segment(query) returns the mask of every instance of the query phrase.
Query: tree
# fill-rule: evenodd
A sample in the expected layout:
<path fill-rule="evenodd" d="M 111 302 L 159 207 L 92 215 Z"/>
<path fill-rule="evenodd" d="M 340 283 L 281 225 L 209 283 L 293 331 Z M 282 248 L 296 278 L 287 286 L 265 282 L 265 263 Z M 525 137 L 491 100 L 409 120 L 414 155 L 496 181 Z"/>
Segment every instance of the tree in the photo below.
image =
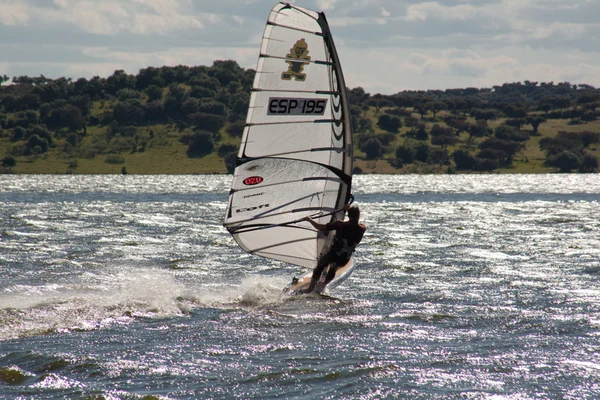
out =
<path fill-rule="evenodd" d="M 46 126 L 42 124 L 43 125 L 37 124 L 33 124 L 35 125 L 31 125 L 29 129 L 27 130 L 26 137 L 30 137 L 34 135 L 36 135 L 43 139 L 45 139 L 48 143 L 50 146 L 53 142 L 53 140 L 51 134 L 48 130 Z"/>
<path fill-rule="evenodd" d="M 446 151 L 448 150 L 435 148 L 431 150 L 430 158 L 431 162 L 440 165 L 450 165 L 450 158 L 448 152 Z"/>
<path fill-rule="evenodd" d="M 436 118 L 436 114 L 440 111 L 449 109 L 448 108 L 448 106 L 445 102 L 441 101 L 433 101 L 426 103 L 425 106 L 427 109 L 432 111 L 434 120 Z"/>
<path fill-rule="evenodd" d="M 454 151 L 452 156 L 458 170 L 473 170 L 476 165 L 476 161 L 474 157 L 467 151 L 462 149 L 457 149 L 459 150 Z"/>
<path fill-rule="evenodd" d="M 599 163 L 598 158 L 593 155 L 586 152 L 587 153 L 584 153 L 583 159 L 580 168 L 580 172 L 587 173 L 592 173 L 598 171 Z"/>
<path fill-rule="evenodd" d="M 198 112 L 201 112 L 209 114 L 220 115 L 227 116 L 227 106 L 220 102 L 213 99 L 204 99 L 198 102 Z"/>
<path fill-rule="evenodd" d="M 497 111 L 493 109 L 472 109 L 470 114 L 473 117 L 477 120 L 483 120 L 487 122 L 487 121 L 495 119 L 497 116 Z"/>
<path fill-rule="evenodd" d="M 600 143 L 600 132 L 585 131 L 577 133 L 577 135 L 585 148 L 589 147 L 592 144 Z"/>
<path fill-rule="evenodd" d="M 373 128 L 372 120 L 368 118 L 359 118 L 357 124 L 356 131 L 359 132 L 370 132 L 374 129 Z"/>
<path fill-rule="evenodd" d="M 522 148 L 523 144 L 516 141 L 499 139 L 495 137 L 488 138 L 479 145 L 480 149 L 493 149 L 502 151 L 508 155 L 502 162 L 506 165 L 512 165 L 512 157 Z"/>
<path fill-rule="evenodd" d="M 148 121 L 157 122 L 165 120 L 165 111 L 164 107 L 160 101 L 155 100 L 149 102 L 142 106 L 144 113 L 144 119 Z"/>
<path fill-rule="evenodd" d="M 442 146 L 442 148 L 446 148 L 447 146 L 452 145 L 459 141 L 455 135 L 454 131 L 450 128 L 446 126 L 436 124 L 432 126 L 430 133 L 431 137 L 431 144 Z"/>
<path fill-rule="evenodd" d="M 364 151 L 367 159 L 371 160 L 379 158 L 383 153 L 383 146 L 379 140 L 375 137 L 371 137 L 365 142 L 361 148 L 362 151 Z"/>
<path fill-rule="evenodd" d="M 11 156 L 5 156 L 1 161 L 1 163 L 2 167 L 9 168 L 14 167 L 16 164 L 16 160 Z"/>
<path fill-rule="evenodd" d="M 245 127 L 245 122 L 241 120 L 239 120 L 229 124 L 229 125 L 226 130 L 229 135 L 235 137 L 241 137 L 243 134 Z"/>
<path fill-rule="evenodd" d="M 520 142 L 524 142 L 530 139 L 528 132 L 520 131 L 511 126 L 507 124 L 501 124 L 495 128 L 494 132 L 494 136 L 499 139 L 506 140 L 510 140 Z"/>
<path fill-rule="evenodd" d="M 403 125 L 399 117 L 395 116 L 391 116 L 387 114 L 384 114 L 379 117 L 378 122 L 378 126 L 382 129 L 393 133 L 397 133 L 399 128 Z"/>
<path fill-rule="evenodd" d="M 444 121 L 447 125 L 448 126 L 454 129 L 455 129 L 455 134 L 456 136 L 460 135 L 460 133 L 466 130 L 467 126 L 467 122 L 465 117 L 448 116 L 444 120 Z"/>
<path fill-rule="evenodd" d="M 13 143 L 14 142 L 25 139 L 26 133 L 27 135 L 27 130 L 20 126 L 16 126 L 12 131 L 12 135 L 10 139 Z"/>
<path fill-rule="evenodd" d="M 572 170 L 581 168 L 582 161 L 581 157 L 580 157 L 572 151 L 566 150 L 554 156 L 547 158 L 546 163 L 547 165 L 552 166 L 559 168 L 559 172 L 566 173 Z"/>
<path fill-rule="evenodd" d="M 25 155 L 29 155 L 39 153 L 43 153 L 47 152 L 49 145 L 48 141 L 36 135 L 32 135 L 28 140 L 25 148 Z"/>
<path fill-rule="evenodd" d="M 157 78 L 160 78 L 161 74 L 161 69 L 154 67 L 141 68 L 136 78 L 135 86 L 139 90 L 143 90 L 148 88 L 151 86 L 156 86 L 155 83 Z"/>
<path fill-rule="evenodd" d="M 426 129 L 426 125 L 422 123 L 420 123 L 417 128 L 415 134 L 415 138 L 418 140 L 422 141 L 426 141 L 429 137 L 429 135 Z"/>
<path fill-rule="evenodd" d="M 405 118 L 405 125 L 412 128 L 417 127 L 419 123 L 419 119 L 413 116 L 409 116 Z"/>
<path fill-rule="evenodd" d="M 526 123 L 526 119 L 524 118 L 513 118 L 511 119 L 507 119 L 505 122 L 505 124 L 516 128 L 519 129 Z"/>
<path fill-rule="evenodd" d="M 181 111 L 184 116 L 187 116 L 196 113 L 200 112 L 200 101 L 194 98 L 187 98 L 189 99 L 185 100 L 181 106 Z"/>
<path fill-rule="evenodd" d="M 431 140 L 431 144 L 440 146 L 444 149 L 445 149 L 449 146 L 456 144 L 458 142 L 458 138 L 454 135 L 450 136 L 446 135 L 442 135 L 438 136 L 432 136 Z"/>
<path fill-rule="evenodd" d="M 133 89 L 125 88 L 120 90 L 116 93 L 116 97 L 121 101 L 125 101 L 129 99 L 140 99 L 141 97 L 141 92 L 138 91 Z"/>
<path fill-rule="evenodd" d="M 51 129 L 59 129 L 65 127 L 70 131 L 75 131 L 81 129 L 85 126 L 85 119 L 79 109 L 71 105 L 66 105 L 50 112 L 50 114 L 42 121 Z"/>
<path fill-rule="evenodd" d="M 134 75 L 126 74 L 124 70 L 116 70 L 111 77 L 106 78 L 107 88 L 110 94 L 116 95 L 119 90 L 124 89 L 135 89 L 136 79 Z"/>
<path fill-rule="evenodd" d="M 476 157 L 475 161 L 475 165 L 474 169 L 478 171 L 493 171 L 493 170 L 498 168 L 499 166 L 498 162 L 496 159 L 486 158 L 482 158 Z"/>
<path fill-rule="evenodd" d="M 216 115 L 204 113 L 195 113 L 188 116 L 187 120 L 192 124 L 193 124 L 200 129 L 207 130 L 213 132 L 217 132 L 225 125 L 226 121 L 225 117 L 221 115 Z"/>
<path fill-rule="evenodd" d="M 396 150 L 396 159 L 400 161 L 403 164 L 410 164 L 414 162 L 415 151 L 414 150 L 411 146 L 401 145 Z"/>
<path fill-rule="evenodd" d="M 425 102 L 419 102 L 414 105 L 414 111 L 418 113 L 421 117 L 422 121 L 424 119 L 424 115 L 427 113 L 428 109 Z"/>
<path fill-rule="evenodd" d="M 539 126 L 543 123 L 546 122 L 546 118 L 539 116 L 527 116 L 526 120 L 528 124 L 530 124 L 531 125 L 533 129 L 533 133 L 537 134 Z"/>
<path fill-rule="evenodd" d="M 524 118 L 527 114 L 525 110 L 521 107 L 517 105 L 513 104 L 508 104 L 503 110 L 506 115 L 510 118 Z"/>
<path fill-rule="evenodd" d="M 188 99 L 188 95 L 184 87 L 180 86 L 177 84 L 170 84 L 168 93 L 164 102 L 165 113 L 172 118 L 177 119 L 180 117 L 182 104 Z"/>
<path fill-rule="evenodd" d="M 141 106 L 138 101 L 132 100 L 126 100 L 128 101 L 121 102 L 116 105 L 113 110 L 113 116 L 115 121 L 116 121 L 121 125 L 129 126 L 127 125 L 139 125 L 143 123 L 144 119 L 144 110 Z"/>
<path fill-rule="evenodd" d="M 187 152 L 188 157 L 193 158 L 199 158 L 211 153 L 214 149 L 213 133 L 204 130 L 199 130 L 194 133 L 190 140 Z"/>
<path fill-rule="evenodd" d="M 491 131 L 486 121 L 484 120 L 477 120 L 475 124 L 470 123 L 466 122 L 466 129 L 469 134 L 468 144 L 470 144 L 473 137 L 480 137 L 487 136 Z"/>
<path fill-rule="evenodd" d="M 224 157 L 233 152 L 237 153 L 237 146 L 233 144 L 221 144 L 218 149 L 218 154 L 220 157 Z"/>
<path fill-rule="evenodd" d="M 231 152 L 231 153 L 224 157 L 224 162 L 228 173 L 231 174 L 233 173 L 237 162 L 237 153 L 235 152 Z"/>
<path fill-rule="evenodd" d="M 430 162 L 431 150 L 430 146 L 429 146 L 425 143 L 421 143 L 416 147 L 415 154 L 415 159 L 416 161 L 420 161 L 425 163 L 429 163 Z"/>
<path fill-rule="evenodd" d="M 149 85 L 144 91 L 148 97 L 148 101 L 156 101 L 161 100 L 162 96 L 163 89 L 161 87 L 154 85 Z"/>

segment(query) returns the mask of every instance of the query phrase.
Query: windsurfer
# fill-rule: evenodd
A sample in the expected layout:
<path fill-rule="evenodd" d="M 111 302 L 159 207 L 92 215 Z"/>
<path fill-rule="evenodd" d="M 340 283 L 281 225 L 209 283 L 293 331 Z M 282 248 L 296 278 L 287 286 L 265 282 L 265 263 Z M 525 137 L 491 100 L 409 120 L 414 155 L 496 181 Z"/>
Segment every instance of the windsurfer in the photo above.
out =
<path fill-rule="evenodd" d="M 316 222 L 309 217 L 303 218 L 321 232 L 327 233 L 332 230 L 336 232 L 331 246 L 328 251 L 321 255 L 317 265 L 314 270 L 309 287 L 303 292 L 308 293 L 312 292 L 318 282 L 325 267 L 330 266 L 325 279 L 325 286 L 334 279 L 337 269 L 347 264 L 351 257 L 356 247 L 362 239 L 366 229 L 364 224 L 359 223 L 360 211 L 358 207 L 347 204 L 344 207 L 348 214 L 349 221 L 336 221 L 326 224 L 321 224 Z"/>

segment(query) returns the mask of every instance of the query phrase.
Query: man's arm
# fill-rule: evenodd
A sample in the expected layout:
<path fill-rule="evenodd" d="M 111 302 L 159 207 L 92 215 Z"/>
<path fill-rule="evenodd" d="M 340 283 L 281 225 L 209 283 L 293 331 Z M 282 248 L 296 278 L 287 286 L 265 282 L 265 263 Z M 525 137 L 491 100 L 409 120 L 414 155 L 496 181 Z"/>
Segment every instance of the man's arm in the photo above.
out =
<path fill-rule="evenodd" d="M 316 222 L 311 218 L 308 216 L 304 218 L 304 220 L 310 223 L 314 227 L 320 231 L 324 231 L 323 232 L 328 230 L 325 224 L 321 224 Z"/>
<path fill-rule="evenodd" d="M 310 216 L 307 216 L 302 219 L 312 224 L 315 228 L 323 232 L 329 231 L 326 224 L 321 224 L 314 221 Z M 343 208 L 345 210 L 343 211 L 348 211 L 351 206 L 349 205 L 351 204 L 345 204 Z M 335 221 L 334 224 L 337 222 L 339 221 Z"/>

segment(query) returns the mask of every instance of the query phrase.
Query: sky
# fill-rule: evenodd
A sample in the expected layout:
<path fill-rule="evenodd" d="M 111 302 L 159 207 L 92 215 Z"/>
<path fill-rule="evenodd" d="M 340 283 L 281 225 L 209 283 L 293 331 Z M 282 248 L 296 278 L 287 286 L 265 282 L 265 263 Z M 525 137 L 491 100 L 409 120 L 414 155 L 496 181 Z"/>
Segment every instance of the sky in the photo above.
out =
<path fill-rule="evenodd" d="M 393 94 L 401 91 L 474 87 L 487 88 L 511 82 L 570 82 L 600 87 L 600 0 L 448 0 L 428 1 L 406 0 L 297 0 L 290 3 L 326 13 L 340 58 L 347 86 L 351 88 L 361 87 L 369 93 Z M 276 1 L 270 0 L 0 0 L 0 75 L 90 78 L 96 75 L 107 77 L 119 68 L 136 75 L 141 68 L 181 65 L 212 65 L 214 60 L 235 60 L 242 68 L 255 68 L 260 41 L 269 11 Z"/>

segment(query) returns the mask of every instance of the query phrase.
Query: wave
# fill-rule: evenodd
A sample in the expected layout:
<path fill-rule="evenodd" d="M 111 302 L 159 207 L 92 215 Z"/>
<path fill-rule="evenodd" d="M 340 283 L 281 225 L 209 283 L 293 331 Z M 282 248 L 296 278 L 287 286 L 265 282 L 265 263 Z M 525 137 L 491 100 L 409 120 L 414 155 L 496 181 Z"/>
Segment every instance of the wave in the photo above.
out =
<path fill-rule="evenodd" d="M 199 277 L 197 282 L 183 282 L 178 275 L 178 271 L 144 267 L 128 266 L 111 268 L 100 274 L 85 273 L 69 284 L 55 284 L 44 286 L 21 286 L 8 289 L 9 295 L 0 295 L 0 341 L 28 336 L 93 330 L 117 324 L 127 324 L 138 318 L 164 318 L 187 315 L 195 309 L 208 307 L 217 308 L 257 308 L 277 304 L 280 300 L 280 293 L 286 281 L 281 278 L 267 279 L 255 276 L 245 278 L 240 282 L 228 282 L 222 277 L 216 277 L 217 281 L 210 281 L 205 277 Z M 188 272 L 184 278 L 189 281 L 192 274 Z"/>

